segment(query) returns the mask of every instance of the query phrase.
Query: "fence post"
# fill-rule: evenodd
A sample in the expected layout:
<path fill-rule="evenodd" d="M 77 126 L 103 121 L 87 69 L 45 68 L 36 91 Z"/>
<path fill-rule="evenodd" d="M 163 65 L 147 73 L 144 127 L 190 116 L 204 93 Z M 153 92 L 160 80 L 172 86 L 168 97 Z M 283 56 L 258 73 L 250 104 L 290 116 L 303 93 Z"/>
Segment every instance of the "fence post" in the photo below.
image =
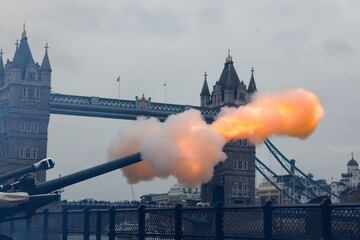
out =
<path fill-rule="evenodd" d="M 175 234 L 174 239 L 177 240 L 181 240 L 183 238 L 182 225 L 182 206 L 181 204 L 177 204 L 174 209 L 175 213 Z"/>
<path fill-rule="evenodd" d="M 115 224 L 115 208 L 113 205 L 109 210 L 109 240 L 115 240 L 116 233 Z"/>
<path fill-rule="evenodd" d="M 266 201 L 263 206 L 263 210 L 264 230 L 264 239 L 268 240 L 272 240 L 272 202 L 270 201 Z"/>
<path fill-rule="evenodd" d="M 145 226 L 145 207 L 146 206 L 142 205 L 137 209 L 138 213 L 138 231 L 139 231 L 138 235 L 138 239 L 141 240 L 145 240 L 146 233 Z"/>
<path fill-rule="evenodd" d="M 102 226 L 102 216 L 100 210 L 97 211 L 96 220 L 96 240 L 101 240 Z"/>
<path fill-rule="evenodd" d="M 223 222 L 223 209 L 221 201 L 220 203 L 219 201 L 215 207 L 215 231 L 216 236 L 215 239 L 219 240 L 224 239 Z"/>
<path fill-rule="evenodd" d="M 43 212 L 43 224 L 42 228 L 43 234 L 43 240 L 48 240 L 49 226 L 49 210 L 47 209 L 46 208 Z"/>
<path fill-rule="evenodd" d="M 325 199 L 324 199 L 320 206 L 321 214 L 321 227 L 322 239 L 325 240 L 331 240 L 332 238 L 331 216 L 331 200 L 327 198 Z"/>
<path fill-rule="evenodd" d="M 83 229 L 83 239 L 85 240 L 89 240 L 90 238 L 90 215 L 89 208 L 85 208 L 83 212 L 84 216 Z"/>
<path fill-rule="evenodd" d="M 32 236 L 33 237 L 32 235 L 31 222 L 32 217 L 30 216 L 29 218 L 29 215 L 26 219 L 26 236 L 28 240 L 32 240 Z"/>
<path fill-rule="evenodd" d="M 66 209 L 63 210 L 62 223 L 62 240 L 67 240 L 68 238 L 68 210 Z"/>

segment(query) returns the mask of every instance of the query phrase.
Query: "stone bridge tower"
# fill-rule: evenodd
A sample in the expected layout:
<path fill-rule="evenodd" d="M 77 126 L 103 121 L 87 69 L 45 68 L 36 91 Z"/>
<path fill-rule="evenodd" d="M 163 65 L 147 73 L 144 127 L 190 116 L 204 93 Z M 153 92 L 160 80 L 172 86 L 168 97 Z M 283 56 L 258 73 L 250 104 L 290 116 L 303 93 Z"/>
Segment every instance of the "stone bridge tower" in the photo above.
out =
<path fill-rule="evenodd" d="M 202 202 L 211 202 L 209 203 L 223 202 L 224 206 L 233 206 L 249 204 L 255 204 L 255 146 L 245 139 L 240 139 L 229 142 L 225 145 L 224 150 L 227 156 L 226 160 L 215 167 L 213 178 L 207 183 L 202 185 L 201 190 L 201 198 Z M 251 95 L 257 91 L 256 84 L 254 78 L 254 71 L 252 67 L 251 72 L 251 77 L 248 87 L 239 78 L 234 67 L 232 57 L 229 50 L 224 67 L 219 80 L 214 84 L 212 93 L 210 93 L 208 86 L 206 73 L 200 97 L 201 101 L 201 106 L 212 107 L 221 107 L 225 106 L 236 107 L 247 104 L 250 101 Z"/>
<path fill-rule="evenodd" d="M 47 136 L 49 117 L 49 99 L 51 83 L 51 68 L 48 56 L 48 47 L 46 43 L 44 56 L 41 66 L 34 61 L 28 42 L 26 31 L 24 26 L 20 42 L 16 41 L 16 47 L 14 56 L 12 61 L 8 60 L 4 66 L 2 59 L 2 50 L 0 57 L 0 173 L 26 166 L 46 157 L 47 155 Z M 46 176 L 44 172 L 36 174 L 37 181 L 44 181 Z"/>

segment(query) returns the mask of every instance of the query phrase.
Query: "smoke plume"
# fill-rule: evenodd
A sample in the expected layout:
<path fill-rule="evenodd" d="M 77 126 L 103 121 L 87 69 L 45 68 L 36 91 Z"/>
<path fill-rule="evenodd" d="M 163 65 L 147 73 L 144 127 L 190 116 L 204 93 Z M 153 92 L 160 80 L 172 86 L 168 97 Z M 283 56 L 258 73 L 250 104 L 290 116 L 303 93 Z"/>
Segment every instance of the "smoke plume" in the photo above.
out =
<path fill-rule="evenodd" d="M 295 89 L 272 94 L 257 96 L 250 104 L 237 108 L 223 108 L 215 121 L 211 124 L 207 124 L 203 119 L 199 111 L 192 109 L 176 115 L 172 115 L 163 124 L 154 118 L 140 118 L 125 129 L 119 132 L 112 141 L 109 148 L 109 159 L 115 159 L 139 151 L 144 161 L 128 167 L 122 170 L 129 183 L 136 183 L 143 180 L 147 181 L 157 177 L 166 178 L 170 176 L 176 177 L 179 182 L 187 186 L 194 186 L 207 181 L 211 179 L 215 165 L 227 158 L 222 149 L 227 141 L 235 139 L 247 139 L 255 143 L 260 143 L 265 139 L 274 135 L 286 135 L 303 139 L 307 137 L 314 131 L 324 114 L 323 109 L 317 96 L 312 93 L 302 89 Z"/>
<path fill-rule="evenodd" d="M 286 135 L 303 139 L 309 136 L 316 128 L 319 122 L 324 115 L 324 111 L 317 96 L 312 93 L 302 89 L 294 89 L 280 92 L 276 94 L 260 95 L 255 97 L 255 99 L 249 104 L 239 108 L 233 108 L 223 107 L 216 121 L 212 124 L 216 132 L 223 136 L 226 140 L 239 139 L 248 139 L 254 143 L 260 143 L 267 138 L 273 135 Z"/>

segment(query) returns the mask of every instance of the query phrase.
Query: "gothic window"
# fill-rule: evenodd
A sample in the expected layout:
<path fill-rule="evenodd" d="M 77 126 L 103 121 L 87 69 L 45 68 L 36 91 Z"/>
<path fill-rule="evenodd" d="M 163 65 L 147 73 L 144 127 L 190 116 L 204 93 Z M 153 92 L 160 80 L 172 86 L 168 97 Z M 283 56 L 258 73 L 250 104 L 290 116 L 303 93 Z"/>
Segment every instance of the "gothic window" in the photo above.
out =
<path fill-rule="evenodd" d="M 41 93 L 40 89 L 34 88 L 30 88 L 30 87 L 28 88 L 22 88 L 22 97 L 26 99 L 26 101 L 29 100 L 35 100 L 33 99 L 39 100 L 40 98 L 40 93 Z"/>
<path fill-rule="evenodd" d="M 40 98 L 40 89 L 34 89 L 34 98 Z"/>
<path fill-rule="evenodd" d="M 24 122 L 20 122 L 20 124 L 19 128 L 20 132 L 33 133 L 38 133 L 39 131 L 39 123 L 37 122 L 30 122 L 22 121 Z"/>
<path fill-rule="evenodd" d="M 31 133 L 32 131 L 32 123 L 28 122 L 26 125 L 26 132 Z"/>
<path fill-rule="evenodd" d="M 34 93 L 35 92 L 33 88 L 28 88 L 27 91 L 28 89 L 27 93 L 28 91 L 27 96 L 33 98 L 35 96 Z"/>
<path fill-rule="evenodd" d="M 248 162 L 246 160 L 242 160 L 236 159 L 238 160 L 234 160 L 233 165 L 234 170 L 248 170 Z"/>
<path fill-rule="evenodd" d="M 34 148 L 32 149 L 31 150 L 31 158 L 36 159 L 38 154 L 38 149 Z"/>
<path fill-rule="evenodd" d="M 248 170 L 248 161 L 243 161 L 243 170 Z"/>
<path fill-rule="evenodd" d="M 19 158 L 25 158 L 25 148 L 20 147 L 19 150 Z"/>
<path fill-rule="evenodd" d="M 33 123 L 33 131 L 34 133 L 38 133 L 39 131 L 39 123 Z"/>
<path fill-rule="evenodd" d="M 34 80 L 35 78 L 35 73 L 33 72 L 29 72 L 28 80 L 29 79 L 30 80 Z"/>
<path fill-rule="evenodd" d="M 36 148 L 20 147 L 19 150 L 19 158 L 30 159 L 37 159 L 38 157 L 38 149 Z"/>
<path fill-rule="evenodd" d="M 27 97 L 27 88 L 22 88 L 22 97 Z"/>
<path fill-rule="evenodd" d="M 30 158 L 31 156 L 31 149 L 30 148 L 26 148 L 25 151 L 25 158 Z"/>
<path fill-rule="evenodd" d="M 233 197 L 248 197 L 249 195 L 249 191 L 248 182 L 246 178 L 238 178 L 234 180 L 232 184 L 232 193 Z"/>
<path fill-rule="evenodd" d="M 20 132 L 25 132 L 26 130 L 26 126 L 25 122 L 21 122 L 20 125 Z"/>

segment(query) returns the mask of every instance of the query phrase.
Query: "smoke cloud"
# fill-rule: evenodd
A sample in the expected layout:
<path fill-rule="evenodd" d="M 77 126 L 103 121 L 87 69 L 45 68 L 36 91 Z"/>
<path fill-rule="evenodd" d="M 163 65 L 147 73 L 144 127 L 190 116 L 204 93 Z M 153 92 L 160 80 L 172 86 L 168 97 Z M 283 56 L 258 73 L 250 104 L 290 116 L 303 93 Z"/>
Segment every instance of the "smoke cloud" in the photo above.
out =
<path fill-rule="evenodd" d="M 170 116 L 163 124 L 154 118 L 147 119 L 141 118 L 134 122 L 126 129 L 122 131 L 114 138 L 109 149 L 109 154 L 111 159 L 118 158 L 136 152 L 140 151 L 144 161 L 134 165 L 127 167 L 122 170 L 129 183 L 136 183 L 142 180 L 149 180 L 155 177 L 166 178 L 171 175 L 176 177 L 178 181 L 188 186 L 195 186 L 202 182 L 210 180 L 213 174 L 213 168 L 218 163 L 225 160 L 226 156 L 222 150 L 226 142 L 214 129 L 203 120 L 200 112 L 196 110 L 192 109 L 179 114 Z"/>
<path fill-rule="evenodd" d="M 274 135 L 286 135 L 303 139 L 309 136 L 316 128 L 324 113 L 322 106 L 316 95 L 303 89 L 294 89 L 280 92 L 276 94 L 260 95 L 247 105 L 237 108 L 224 107 L 213 124 L 207 124 L 203 119 L 199 111 L 192 109 L 176 115 L 172 115 L 163 124 L 154 118 L 140 118 L 125 129 L 119 132 L 112 141 L 108 150 L 110 159 L 115 159 L 139 151 L 144 161 L 122 169 L 124 175 L 130 183 L 136 183 L 140 181 L 148 181 L 156 177 L 166 178 L 170 176 L 176 177 L 179 182 L 187 186 L 193 186 L 198 185 L 211 179 L 215 165 L 227 158 L 222 149 L 227 142 L 236 139 L 247 139 L 255 143 L 260 143 L 267 138 Z"/>

